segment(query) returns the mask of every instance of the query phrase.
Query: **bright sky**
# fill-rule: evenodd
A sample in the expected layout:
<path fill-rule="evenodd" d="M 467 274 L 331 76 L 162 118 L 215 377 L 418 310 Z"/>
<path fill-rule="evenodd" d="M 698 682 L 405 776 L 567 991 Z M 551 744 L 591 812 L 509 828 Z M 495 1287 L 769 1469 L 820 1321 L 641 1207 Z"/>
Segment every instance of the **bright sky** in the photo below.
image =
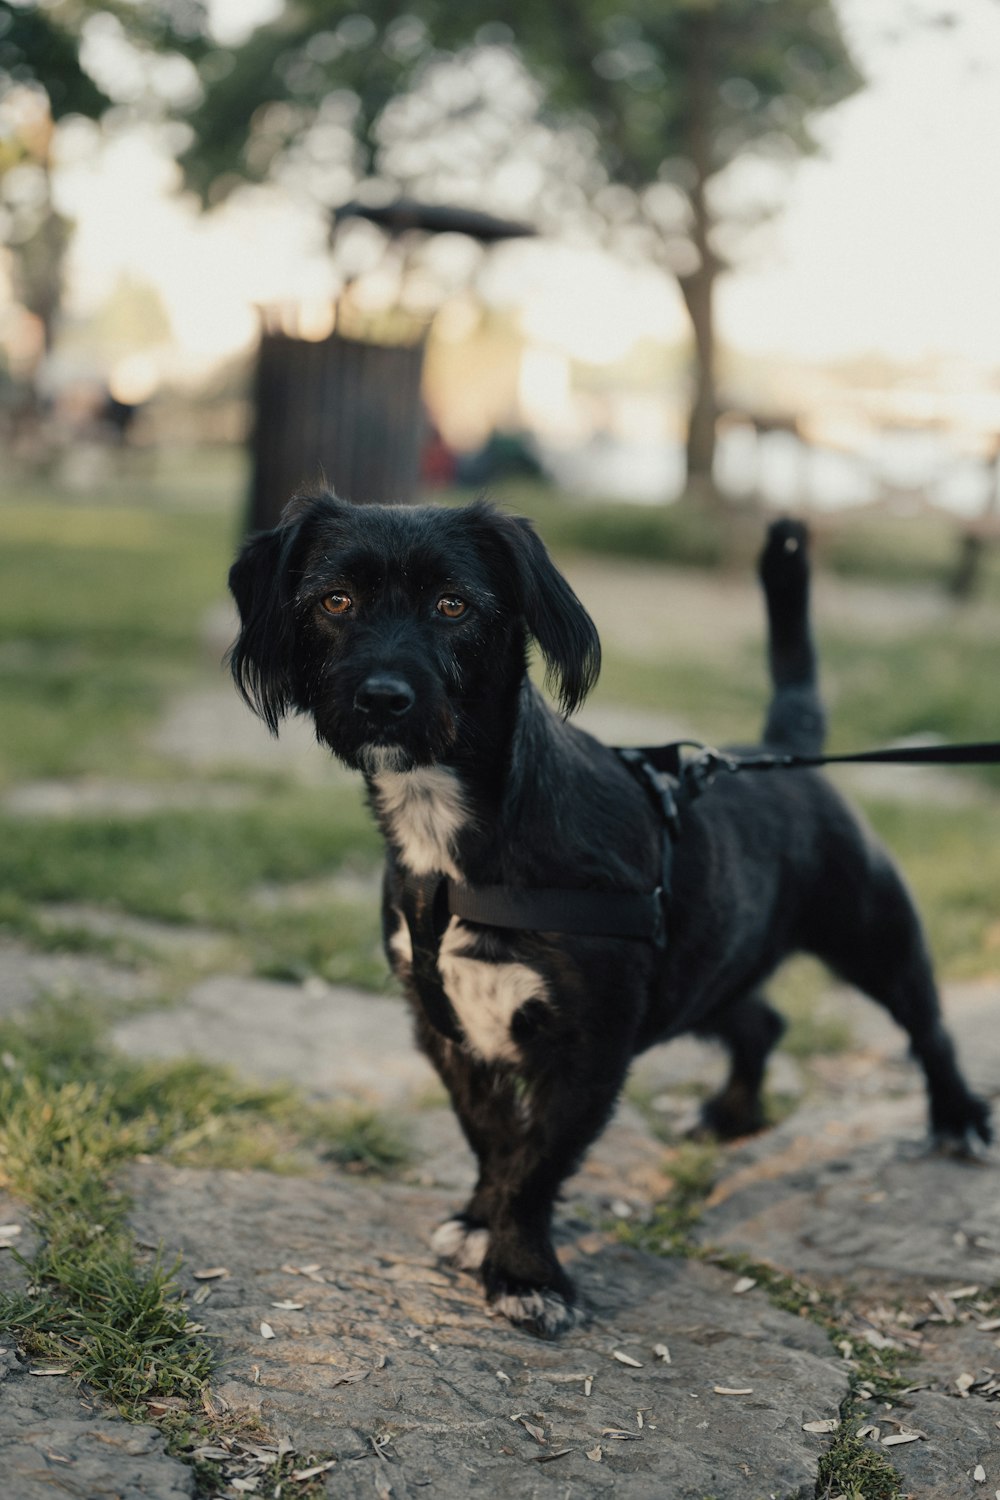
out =
<path fill-rule="evenodd" d="M 756 239 L 752 259 L 720 287 L 719 322 L 722 339 L 749 351 L 827 358 L 877 351 L 905 359 L 930 351 L 1000 365 L 1000 3 L 996 0 L 959 0 L 960 25 L 949 30 L 901 25 L 896 40 L 885 35 L 909 13 L 930 16 L 944 8 L 940 0 L 838 0 L 870 86 L 823 119 L 820 128 L 826 155 L 801 164 L 789 179 L 784 213 Z M 323 299 L 332 286 L 320 225 L 278 198 L 203 218 L 171 194 L 176 172 L 140 137 L 114 143 L 95 161 L 90 141 L 79 141 L 78 159 L 62 175 L 60 203 L 78 222 L 72 257 L 72 305 L 80 311 L 98 306 L 124 272 L 160 288 L 184 352 L 198 363 L 243 347 L 253 335 L 255 301 Z M 525 293 L 527 326 L 541 342 L 594 358 L 619 356 L 643 332 L 679 337 L 686 326 L 675 288 L 648 273 L 609 264 L 595 252 L 548 253 L 522 246 L 507 277 L 498 266 L 498 294 L 509 281 Z M 245 14 L 249 0 L 227 0 Z"/>

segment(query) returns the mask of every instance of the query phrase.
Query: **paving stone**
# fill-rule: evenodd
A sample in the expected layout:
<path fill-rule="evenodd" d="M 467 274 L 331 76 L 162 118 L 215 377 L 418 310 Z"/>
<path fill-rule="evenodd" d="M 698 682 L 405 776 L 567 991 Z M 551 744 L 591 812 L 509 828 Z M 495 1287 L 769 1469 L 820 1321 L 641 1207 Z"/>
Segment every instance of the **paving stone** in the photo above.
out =
<path fill-rule="evenodd" d="M 430 1492 L 444 1496 L 527 1494 L 591 1497 L 621 1491 L 641 1500 L 812 1496 L 822 1440 L 801 1430 L 803 1422 L 835 1416 L 847 1386 L 844 1365 L 812 1324 L 774 1309 L 763 1296 L 733 1297 L 731 1276 L 708 1265 L 653 1259 L 578 1221 L 563 1222 L 561 1254 L 580 1284 L 592 1321 L 555 1344 L 545 1344 L 488 1316 L 474 1278 L 439 1267 L 427 1251 L 427 1236 L 453 1203 L 441 1193 L 392 1184 L 377 1187 L 339 1177 L 308 1185 L 272 1176 L 178 1170 L 154 1163 L 133 1169 L 134 1219 L 141 1240 L 165 1236 L 169 1252 L 183 1252 L 182 1280 L 201 1264 L 226 1265 L 230 1274 L 198 1309 L 208 1334 L 219 1341 L 221 1366 L 215 1390 L 234 1407 L 258 1412 L 274 1433 L 290 1436 L 298 1452 L 339 1459 L 327 1482 L 330 1495 L 369 1497 L 381 1474 L 396 1497 Z M 305 1276 L 283 1268 L 317 1265 L 320 1271 Z M 657 1342 L 669 1346 L 670 1364 L 655 1356 Z M 281 1300 L 303 1303 L 301 1311 L 275 1308 Z M 616 1350 L 639 1362 L 637 1368 L 615 1360 Z M 271 1325 L 275 1338 L 261 1336 L 261 1322 Z M 386 1439 L 383 1459 L 373 1443 Z"/>

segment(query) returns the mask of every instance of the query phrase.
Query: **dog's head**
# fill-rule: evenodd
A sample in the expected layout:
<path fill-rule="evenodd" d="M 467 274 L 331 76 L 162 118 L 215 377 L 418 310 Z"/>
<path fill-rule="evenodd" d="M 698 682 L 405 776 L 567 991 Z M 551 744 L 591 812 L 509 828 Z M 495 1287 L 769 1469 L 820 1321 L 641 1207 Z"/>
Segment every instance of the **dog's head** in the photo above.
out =
<path fill-rule="evenodd" d="M 493 720 L 500 704 L 514 702 L 525 670 L 528 639 L 534 637 L 548 666 L 548 680 L 566 714 L 579 706 L 599 672 L 600 648 L 595 627 L 529 523 L 481 502 L 456 510 L 422 507 L 355 506 L 326 495 L 291 501 L 277 528 L 249 539 L 232 568 L 229 581 L 241 615 L 241 631 L 229 655 L 233 674 L 242 695 L 274 732 L 289 709 L 312 714 L 318 736 L 346 763 L 358 769 L 403 769 L 436 763 L 475 743 L 475 729 Z"/>

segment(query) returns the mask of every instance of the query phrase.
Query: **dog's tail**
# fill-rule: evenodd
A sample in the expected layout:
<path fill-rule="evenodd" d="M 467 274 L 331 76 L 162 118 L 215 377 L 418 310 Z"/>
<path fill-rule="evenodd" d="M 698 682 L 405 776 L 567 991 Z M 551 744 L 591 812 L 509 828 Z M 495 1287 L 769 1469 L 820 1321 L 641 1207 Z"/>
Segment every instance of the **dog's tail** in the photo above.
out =
<path fill-rule="evenodd" d="M 764 743 L 796 754 L 817 754 L 823 747 L 826 730 L 826 717 L 819 694 L 816 656 L 809 620 L 809 584 L 808 531 L 801 522 L 781 520 L 771 524 L 758 566 L 765 595 L 769 624 L 768 651 L 773 693 L 763 733 Z"/>

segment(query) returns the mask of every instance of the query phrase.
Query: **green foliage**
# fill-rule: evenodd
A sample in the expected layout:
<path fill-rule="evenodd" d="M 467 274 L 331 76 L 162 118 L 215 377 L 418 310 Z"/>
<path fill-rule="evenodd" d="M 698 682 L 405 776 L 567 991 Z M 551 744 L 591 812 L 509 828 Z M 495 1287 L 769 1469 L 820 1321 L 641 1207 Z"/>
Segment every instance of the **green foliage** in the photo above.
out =
<path fill-rule="evenodd" d="M 432 59 L 490 42 L 514 47 L 541 84 L 550 117 L 590 129 L 611 180 L 640 189 L 661 179 L 667 161 L 680 192 L 690 188 L 678 161 L 710 176 L 748 148 L 765 148 L 772 156 L 814 149 L 807 117 L 845 98 L 861 83 L 829 0 L 772 0 L 765 8 L 736 0 L 676 0 L 632 6 L 626 16 L 599 0 L 571 0 L 558 6 L 496 5 L 495 0 L 473 0 L 459 8 L 433 0 L 414 0 L 402 15 L 398 6 L 377 0 L 360 17 L 353 4 L 298 0 L 230 52 L 226 70 L 208 54 L 203 65 L 204 98 L 190 118 L 196 137 L 183 160 L 189 181 L 207 197 L 226 192 L 242 178 L 262 178 L 335 99 L 340 110 L 327 117 L 349 122 L 368 152 L 367 169 L 373 165 L 380 119 L 392 97 L 416 86 Z M 710 141 L 710 160 L 699 161 L 699 133 Z M 350 109 L 345 104 L 343 90 L 353 91 Z"/>

